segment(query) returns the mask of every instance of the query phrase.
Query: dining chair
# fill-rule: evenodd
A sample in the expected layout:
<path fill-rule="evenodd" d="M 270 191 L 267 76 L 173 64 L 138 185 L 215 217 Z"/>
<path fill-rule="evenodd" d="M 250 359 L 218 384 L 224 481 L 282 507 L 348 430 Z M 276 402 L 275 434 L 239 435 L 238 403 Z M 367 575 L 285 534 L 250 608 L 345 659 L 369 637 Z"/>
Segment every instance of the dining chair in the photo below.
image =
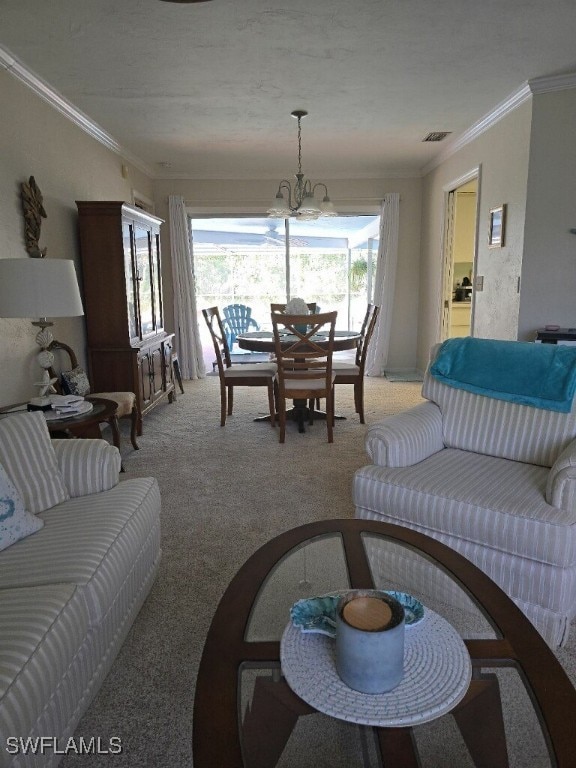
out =
<path fill-rule="evenodd" d="M 84 397 L 89 395 L 93 397 L 111 400 L 117 403 L 116 419 L 125 418 L 131 421 L 130 441 L 135 450 L 139 449 L 136 439 L 137 434 L 141 432 L 141 418 L 135 393 L 126 391 L 92 392 L 88 378 L 84 370 L 80 367 L 74 350 L 66 344 L 57 340 L 53 340 L 48 347 L 48 351 L 61 350 L 68 356 L 70 369 L 61 370 L 59 374 L 51 367 L 49 371 L 50 377 L 56 379 L 55 386 L 59 394 L 72 394 Z M 119 449 L 119 440 L 117 431 L 113 429 L 113 443 Z"/>
<path fill-rule="evenodd" d="M 285 443 L 286 415 L 286 400 L 290 398 L 299 409 L 305 410 L 307 401 L 322 397 L 326 399 L 326 421 L 329 444 L 333 442 L 334 408 L 334 375 L 332 369 L 335 327 L 337 315 L 337 311 L 311 315 L 290 315 L 272 311 L 271 317 L 275 347 L 276 362 L 278 366 L 276 394 L 280 429 L 280 443 Z M 323 333 L 323 345 L 319 346 L 317 341 L 319 333 Z M 309 420 L 313 424 L 313 408 L 309 408 Z"/>
<path fill-rule="evenodd" d="M 250 331 L 251 328 L 255 330 L 260 330 L 260 326 L 252 316 L 252 308 L 244 304 L 232 304 L 224 307 L 222 311 L 224 316 L 222 322 L 226 335 L 229 350 L 232 349 L 238 335 L 245 332 Z"/>
<path fill-rule="evenodd" d="M 270 306 L 271 312 L 285 312 L 287 303 L 271 303 Z M 317 313 L 317 302 L 310 302 L 306 304 L 311 314 Z"/>
<path fill-rule="evenodd" d="M 211 307 L 201 310 L 211 335 L 214 347 L 220 382 L 221 416 L 220 426 L 225 426 L 227 416 L 232 415 L 233 409 L 233 395 L 235 386 L 267 386 L 271 425 L 275 427 L 274 382 L 277 369 L 277 365 L 271 362 L 251 364 L 232 364 L 226 334 L 218 307 Z"/>
<path fill-rule="evenodd" d="M 354 398 L 355 410 L 359 415 L 360 423 L 365 424 L 364 411 L 364 375 L 368 346 L 374 330 L 380 308 L 373 304 L 368 304 L 362 326 L 354 364 L 335 359 L 333 363 L 333 370 L 335 374 L 335 385 L 342 384 L 352 384 L 354 388 Z"/>

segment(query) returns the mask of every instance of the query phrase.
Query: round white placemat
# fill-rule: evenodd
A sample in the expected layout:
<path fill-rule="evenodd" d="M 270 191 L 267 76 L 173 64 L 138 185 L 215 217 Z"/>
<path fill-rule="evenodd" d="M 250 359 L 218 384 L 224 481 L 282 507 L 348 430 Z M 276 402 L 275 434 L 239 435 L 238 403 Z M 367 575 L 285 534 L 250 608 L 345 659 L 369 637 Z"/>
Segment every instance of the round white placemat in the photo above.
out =
<path fill-rule="evenodd" d="M 469 686 L 472 669 L 469 655 L 463 640 L 448 622 L 426 607 L 426 620 L 415 626 L 405 634 L 404 677 L 395 690 L 382 694 L 364 694 L 350 688 L 339 678 L 335 664 L 335 640 L 320 634 L 303 633 L 290 622 L 286 628 L 281 641 L 281 667 L 287 683 L 294 692 L 317 710 L 333 717 L 357 724 L 386 727 L 400 727 L 426 723 L 447 713 L 463 698 Z"/>

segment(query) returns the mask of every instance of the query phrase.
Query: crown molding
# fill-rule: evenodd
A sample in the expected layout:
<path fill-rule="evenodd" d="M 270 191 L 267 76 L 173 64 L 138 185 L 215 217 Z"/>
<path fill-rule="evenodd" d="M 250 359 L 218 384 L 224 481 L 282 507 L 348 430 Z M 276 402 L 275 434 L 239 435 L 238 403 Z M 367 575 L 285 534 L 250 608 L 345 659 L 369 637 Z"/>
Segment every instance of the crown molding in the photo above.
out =
<path fill-rule="evenodd" d="M 422 175 L 424 176 L 463 147 L 477 138 L 500 120 L 509 114 L 534 95 L 543 93 L 576 88 L 576 72 L 565 74 L 539 77 L 529 80 L 463 133 L 422 169 Z"/>
<path fill-rule="evenodd" d="M 482 117 L 441 152 L 427 165 L 422 170 L 422 175 L 424 176 L 468 144 L 476 139 L 494 125 L 532 97 L 532 92 L 529 84 L 525 83 L 491 111 Z"/>
<path fill-rule="evenodd" d="M 108 149 L 124 158 L 134 166 L 150 177 L 154 179 L 154 171 L 144 162 L 127 151 L 108 133 L 84 113 L 76 107 L 57 91 L 24 65 L 4 47 L 0 45 L 0 65 L 13 76 L 28 87 L 38 96 L 62 114 L 82 130 Z"/>
<path fill-rule="evenodd" d="M 565 74 L 539 77 L 527 81 L 532 93 L 536 94 L 554 91 L 576 88 L 576 72 Z"/>

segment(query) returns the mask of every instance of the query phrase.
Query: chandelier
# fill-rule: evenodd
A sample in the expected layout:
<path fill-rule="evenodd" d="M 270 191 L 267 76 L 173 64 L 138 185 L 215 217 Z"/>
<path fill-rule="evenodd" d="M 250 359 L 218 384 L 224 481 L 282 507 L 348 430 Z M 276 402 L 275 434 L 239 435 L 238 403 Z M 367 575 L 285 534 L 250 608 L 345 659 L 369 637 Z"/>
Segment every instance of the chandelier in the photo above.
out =
<path fill-rule="evenodd" d="M 312 184 L 310 180 L 306 179 L 302 171 L 301 130 L 301 121 L 308 113 L 304 110 L 295 110 L 290 114 L 298 120 L 298 171 L 295 175 L 295 181 L 293 185 L 286 179 L 281 180 L 277 193 L 271 206 L 267 212 L 270 218 L 288 218 L 293 217 L 303 220 L 313 220 L 321 217 L 336 216 L 337 214 L 328 195 L 327 185 L 320 183 Z M 315 197 L 315 190 L 319 187 L 324 189 L 324 196 L 319 204 Z"/>

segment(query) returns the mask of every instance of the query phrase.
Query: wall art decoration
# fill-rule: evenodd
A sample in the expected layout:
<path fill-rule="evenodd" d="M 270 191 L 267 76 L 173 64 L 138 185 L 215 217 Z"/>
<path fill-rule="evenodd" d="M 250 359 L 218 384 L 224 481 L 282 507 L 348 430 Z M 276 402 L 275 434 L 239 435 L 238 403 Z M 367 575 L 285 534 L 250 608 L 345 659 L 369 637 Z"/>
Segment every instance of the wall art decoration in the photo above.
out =
<path fill-rule="evenodd" d="M 21 197 L 24 216 L 25 232 L 25 247 L 30 257 L 37 258 L 42 258 L 46 256 L 47 248 L 40 249 L 39 242 L 41 228 L 41 219 L 48 217 L 43 206 L 43 197 L 41 192 L 35 181 L 34 176 L 30 176 L 29 181 L 21 183 Z"/>
<path fill-rule="evenodd" d="M 504 246 L 505 242 L 506 205 L 507 204 L 500 204 L 502 205 L 490 209 L 489 232 L 488 244 L 490 248 L 499 248 Z"/>

